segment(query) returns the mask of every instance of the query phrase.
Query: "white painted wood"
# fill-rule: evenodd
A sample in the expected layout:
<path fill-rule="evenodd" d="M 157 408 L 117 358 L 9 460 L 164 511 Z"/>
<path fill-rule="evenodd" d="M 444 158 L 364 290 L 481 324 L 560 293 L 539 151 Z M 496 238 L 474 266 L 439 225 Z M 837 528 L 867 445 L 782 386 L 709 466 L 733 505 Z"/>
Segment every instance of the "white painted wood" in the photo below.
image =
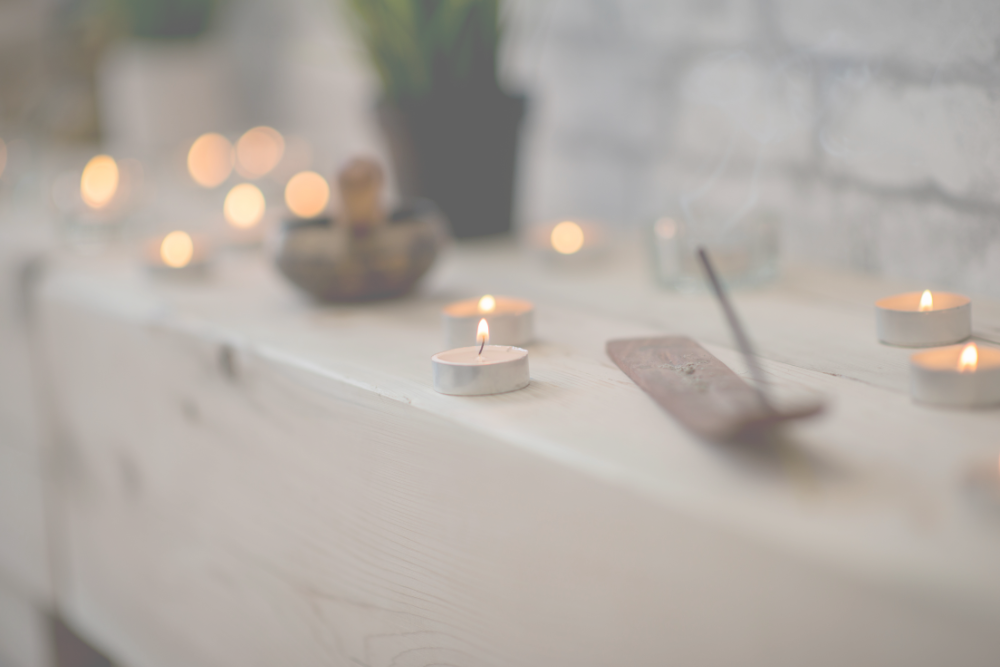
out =
<path fill-rule="evenodd" d="M 777 286 L 734 297 L 780 388 L 822 391 L 833 401 L 830 416 L 795 428 L 779 456 L 754 455 L 697 442 L 631 383 L 603 353 L 607 338 L 670 332 L 693 335 L 722 360 L 740 369 L 715 305 L 706 296 L 684 297 L 656 291 L 633 254 L 572 274 L 539 267 L 507 247 L 465 246 L 447 258 L 419 298 L 365 306 L 311 307 L 252 255 L 225 263 L 205 286 L 154 281 L 127 261 L 68 262 L 47 281 L 41 298 L 45 343 L 68 436 L 59 451 L 67 535 L 65 608 L 77 627 L 114 656 L 137 667 L 189 665 L 806 665 L 993 665 L 1000 619 L 1000 507 L 973 503 L 964 482 L 971 467 L 997 463 L 1000 413 L 927 410 L 912 404 L 905 392 L 906 352 L 876 343 L 871 303 L 894 286 L 859 277 L 803 268 Z M 430 356 L 440 348 L 440 306 L 482 292 L 510 294 L 537 302 L 539 343 L 531 346 L 532 386 L 511 394 L 474 398 L 442 396 L 430 386 Z M 993 331 L 1000 308 L 976 302 L 977 326 Z"/>
<path fill-rule="evenodd" d="M 39 403 L 39 390 L 32 350 L 32 335 L 28 320 L 28 291 L 32 282 L 40 278 L 43 257 L 49 244 L 45 235 L 27 226 L 10 224 L 0 227 L 0 581 L 43 608 L 49 608 L 52 598 L 52 587 L 47 550 L 47 531 L 43 482 L 42 415 Z"/>
<path fill-rule="evenodd" d="M 31 452 L 12 447 L 0 446 L 0 581 L 4 581 L 22 594 L 31 597 L 41 606 L 47 606 L 52 598 L 48 558 L 46 547 L 47 539 L 44 509 L 45 505 L 44 491 L 39 462 Z"/>
<path fill-rule="evenodd" d="M 0 581 L 0 667 L 55 667 L 51 630 L 48 618 L 35 602 L 25 598 L 17 592 L 8 588 L 5 581 Z"/>

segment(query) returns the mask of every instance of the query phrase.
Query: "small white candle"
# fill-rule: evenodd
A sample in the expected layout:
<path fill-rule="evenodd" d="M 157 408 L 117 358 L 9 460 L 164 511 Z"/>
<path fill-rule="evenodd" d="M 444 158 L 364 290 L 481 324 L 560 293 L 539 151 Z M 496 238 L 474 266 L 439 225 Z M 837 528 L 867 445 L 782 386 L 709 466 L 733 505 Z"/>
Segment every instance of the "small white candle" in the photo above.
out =
<path fill-rule="evenodd" d="M 992 347 L 981 347 L 971 342 L 964 345 L 956 345 L 918 352 L 911 356 L 911 395 L 918 402 L 937 405 L 957 407 L 986 407 L 1000 404 L 1000 349 Z"/>
<path fill-rule="evenodd" d="M 876 322 L 878 338 L 883 343 L 908 347 L 933 347 L 960 342 L 971 336 L 971 300 L 963 295 L 926 290 L 887 297 L 876 302 Z"/>
<path fill-rule="evenodd" d="M 531 342 L 534 336 L 534 307 L 530 301 L 500 296 L 485 295 L 480 298 L 464 300 L 450 304 L 443 310 L 443 324 L 445 336 L 445 346 L 450 349 L 465 345 L 476 339 L 478 323 L 484 318 L 487 322 L 491 341 L 496 345 L 522 346 Z"/>
<path fill-rule="evenodd" d="M 481 319 L 477 339 L 479 345 L 454 349 L 436 354 L 432 357 L 433 382 L 435 390 L 443 394 L 472 396 L 504 393 L 524 388 L 530 383 L 527 350 L 511 346 L 489 345 L 489 329 L 486 320 Z"/>

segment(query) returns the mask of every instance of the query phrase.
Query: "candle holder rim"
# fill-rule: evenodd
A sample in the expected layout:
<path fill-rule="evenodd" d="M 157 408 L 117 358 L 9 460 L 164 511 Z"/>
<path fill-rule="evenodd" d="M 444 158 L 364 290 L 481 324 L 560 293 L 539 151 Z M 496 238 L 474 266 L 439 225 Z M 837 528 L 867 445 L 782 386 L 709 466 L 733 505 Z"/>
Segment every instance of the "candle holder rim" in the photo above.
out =
<path fill-rule="evenodd" d="M 899 313 L 912 313 L 923 314 L 945 312 L 969 306 L 971 303 L 971 298 L 961 294 L 951 292 L 937 291 L 932 291 L 932 295 L 956 298 L 961 302 L 955 305 L 940 308 L 934 307 L 926 311 L 919 310 L 919 300 L 924 291 L 915 291 L 896 294 L 880 298 L 874 303 L 877 309 Z M 914 297 L 918 303 L 918 309 L 892 307 L 886 302 L 904 297 Z"/>
<path fill-rule="evenodd" d="M 499 317 L 520 316 L 535 309 L 533 302 L 525 299 L 500 295 L 492 295 L 496 301 L 496 308 L 492 311 L 483 313 L 478 311 L 470 314 L 456 313 L 455 310 L 470 306 L 477 307 L 481 297 L 474 297 L 460 300 L 446 305 L 443 309 L 444 314 L 450 317 L 459 318 L 484 317 L 495 318 Z M 517 310 L 501 313 L 496 311 L 500 305 L 501 299 L 509 304 L 516 305 Z"/>
<path fill-rule="evenodd" d="M 961 372 L 954 368 L 936 368 L 926 365 L 928 356 L 946 353 L 955 353 L 956 360 L 969 342 L 960 342 L 960 343 L 923 349 L 910 355 L 910 362 L 924 372 L 948 374 L 968 374 L 1000 371 L 1000 364 L 980 367 L 971 372 Z M 1000 347 L 976 342 L 979 363 L 984 362 L 984 356 L 993 358 L 1000 362 Z"/>
<path fill-rule="evenodd" d="M 478 352 L 480 345 L 474 345 L 440 351 L 432 356 L 432 361 L 450 366 L 469 367 L 476 367 L 483 364 L 454 361 L 444 358 L 442 355 L 454 352 L 460 352 L 472 350 Z M 505 350 L 513 350 L 524 353 L 524 355 L 529 354 L 527 350 L 521 347 L 512 345 L 494 345 L 486 344 L 484 351 L 491 348 L 501 348 Z M 508 361 L 514 361 L 523 357 L 519 356 L 515 359 L 507 360 Z"/>

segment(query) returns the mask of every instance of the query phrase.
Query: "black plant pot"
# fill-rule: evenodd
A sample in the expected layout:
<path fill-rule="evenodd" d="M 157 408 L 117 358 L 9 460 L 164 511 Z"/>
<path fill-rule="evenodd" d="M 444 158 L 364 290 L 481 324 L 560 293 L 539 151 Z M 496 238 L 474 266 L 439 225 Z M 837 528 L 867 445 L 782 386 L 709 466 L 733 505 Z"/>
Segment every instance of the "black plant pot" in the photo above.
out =
<path fill-rule="evenodd" d="M 406 101 L 398 104 L 382 103 L 379 108 L 380 123 L 388 141 L 403 197 L 424 197 L 436 202 L 449 219 L 454 237 L 467 238 L 505 233 L 510 230 L 519 127 L 526 107 L 524 97 L 507 95 L 496 89 L 468 86 L 439 91 L 422 99 Z"/>

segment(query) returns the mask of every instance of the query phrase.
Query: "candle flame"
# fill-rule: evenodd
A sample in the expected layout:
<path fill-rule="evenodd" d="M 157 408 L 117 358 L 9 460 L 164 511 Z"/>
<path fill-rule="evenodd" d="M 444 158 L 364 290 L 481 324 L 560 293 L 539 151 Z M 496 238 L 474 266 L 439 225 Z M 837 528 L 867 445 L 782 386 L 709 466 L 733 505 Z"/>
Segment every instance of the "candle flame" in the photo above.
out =
<path fill-rule="evenodd" d="M 293 214 L 301 218 L 313 218 L 319 216 L 326 209 L 330 195 L 330 189 L 325 179 L 318 173 L 311 171 L 304 171 L 296 174 L 287 182 L 285 190 L 285 202 Z"/>
<path fill-rule="evenodd" d="M 241 229 L 247 229 L 253 227 L 260 222 L 264 214 L 266 205 L 264 195 L 255 185 L 248 183 L 242 183 L 233 187 L 227 195 L 224 202 L 224 217 L 231 226 Z"/>
<path fill-rule="evenodd" d="M 570 221 L 562 221 L 553 228 L 550 239 L 552 246 L 558 253 L 566 255 L 573 254 L 579 251 L 582 247 L 584 243 L 584 234 L 582 229 L 577 223 Z"/>
<path fill-rule="evenodd" d="M 181 268 L 189 264 L 193 256 L 193 242 L 190 236 L 186 233 L 182 231 L 173 231 L 166 235 L 161 243 L 160 254 L 163 261 L 166 265 L 172 268 Z"/>
<path fill-rule="evenodd" d="M 278 164 L 283 156 L 285 148 L 285 142 L 283 136 L 276 130 L 267 126 L 259 126 L 249 130 L 240 137 L 236 144 L 236 166 L 238 173 L 246 178 L 254 179 L 265 175 L 273 170 Z"/>
<path fill-rule="evenodd" d="M 963 349 L 960 355 L 958 367 L 958 372 L 972 372 L 976 371 L 978 363 L 978 352 L 976 344 L 970 341 Z"/>
<path fill-rule="evenodd" d="M 666 240 L 674 238 L 678 230 L 678 225 L 674 220 L 668 217 L 665 217 L 660 219 L 655 223 L 654 232 L 658 237 Z"/>
<path fill-rule="evenodd" d="M 235 158 L 233 145 L 225 137 L 217 133 L 206 133 L 197 138 L 190 147 L 187 158 L 187 165 L 189 173 L 194 181 L 199 185 L 206 188 L 215 188 L 229 178 L 233 168 Z"/>
<path fill-rule="evenodd" d="M 496 299 L 491 295 L 487 294 L 480 299 L 478 305 L 478 310 L 482 313 L 490 313 L 494 311 L 496 306 Z"/>
<path fill-rule="evenodd" d="M 88 162 L 83 171 L 80 185 L 82 198 L 87 205 L 95 209 L 103 208 L 113 199 L 119 183 L 119 171 L 115 161 L 110 155 L 97 155 Z"/>
<path fill-rule="evenodd" d="M 478 326 L 476 342 L 482 344 L 488 343 L 489 339 L 489 329 L 488 324 L 486 319 L 481 319 Z"/>
<path fill-rule="evenodd" d="M 922 294 L 919 305 L 919 312 L 924 312 L 929 311 L 933 309 L 933 299 L 930 290 L 925 290 Z"/>

